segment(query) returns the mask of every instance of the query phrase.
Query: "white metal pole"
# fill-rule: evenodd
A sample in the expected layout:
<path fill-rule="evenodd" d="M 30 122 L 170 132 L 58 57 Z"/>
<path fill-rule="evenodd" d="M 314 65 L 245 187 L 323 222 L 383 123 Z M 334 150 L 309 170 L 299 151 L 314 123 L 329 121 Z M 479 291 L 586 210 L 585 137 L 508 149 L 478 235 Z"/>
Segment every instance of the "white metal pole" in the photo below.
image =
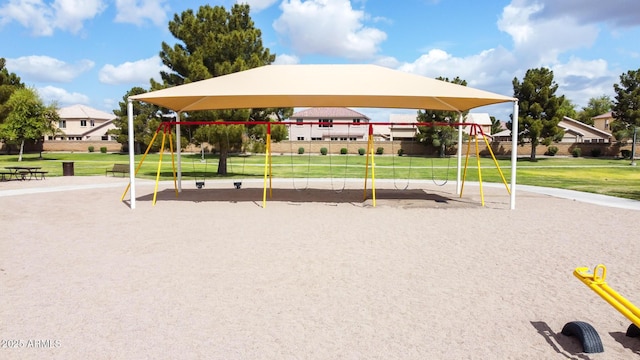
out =
<path fill-rule="evenodd" d="M 513 104 L 512 132 L 512 142 L 511 165 L 511 182 L 510 191 L 511 189 L 510 198 L 510 209 L 513 210 L 515 209 L 516 195 L 516 174 L 517 164 L 518 136 L 519 109 L 518 102 L 516 99 Z"/>
<path fill-rule="evenodd" d="M 135 209 L 136 192 L 135 179 L 135 159 L 134 138 L 133 105 L 133 101 L 130 99 L 128 99 L 127 109 L 128 121 L 128 134 L 129 154 L 130 176 L 130 208 Z"/>
<path fill-rule="evenodd" d="M 181 163 L 181 125 L 178 123 L 176 126 L 176 142 L 177 164 L 177 180 L 178 192 L 182 192 L 182 186 L 181 182 L 182 178 Z M 181 112 L 176 112 L 176 122 L 180 121 L 181 115 L 180 117 Z"/>
<path fill-rule="evenodd" d="M 457 156 L 457 166 L 456 189 L 456 194 L 460 195 L 462 190 L 461 183 L 461 177 L 462 155 L 462 148 L 463 130 L 461 124 L 458 127 L 458 133 Z M 463 116 L 461 112 L 459 115 L 459 124 L 463 123 Z"/>

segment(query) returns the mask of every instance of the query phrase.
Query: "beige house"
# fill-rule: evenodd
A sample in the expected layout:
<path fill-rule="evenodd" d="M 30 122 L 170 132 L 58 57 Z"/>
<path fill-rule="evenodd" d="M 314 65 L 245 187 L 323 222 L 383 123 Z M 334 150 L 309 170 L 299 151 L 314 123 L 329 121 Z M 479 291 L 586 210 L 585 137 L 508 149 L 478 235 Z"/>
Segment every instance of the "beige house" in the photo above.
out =
<path fill-rule="evenodd" d="M 558 126 L 564 129 L 565 133 L 561 142 L 570 143 L 611 143 L 612 135 L 610 132 L 599 129 L 598 128 L 570 118 L 565 116 L 559 123 Z"/>
<path fill-rule="evenodd" d="M 607 131 L 605 132 L 610 132 L 611 130 L 611 123 L 612 123 L 614 119 L 611 111 L 606 113 L 602 114 L 592 118 L 594 122 L 594 127 L 600 130 Z"/>
<path fill-rule="evenodd" d="M 58 134 L 48 136 L 47 140 L 51 141 L 70 140 L 90 141 L 115 140 L 115 138 L 107 133 L 109 130 L 117 128 L 114 123 L 116 116 L 84 105 L 75 105 L 67 107 L 61 108 L 58 113 L 60 119 L 57 126 Z"/>
<path fill-rule="evenodd" d="M 607 131 L 602 130 L 594 126 L 589 125 L 565 116 L 557 125 L 564 130 L 564 135 L 561 141 L 563 143 L 610 143 L 613 135 Z M 504 130 L 493 135 L 492 136 L 494 141 L 511 141 L 511 130 Z"/>
<path fill-rule="evenodd" d="M 316 108 L 311 108 L 294 113 L 289 119 L 283 122 L 290 124 L 289 129 L 289 140 L 300 141 L 357 141 L 368 140 L 368 125 L 370 118 L 360 113 L 350 109 L 342 107 L 320 107 Z"/>

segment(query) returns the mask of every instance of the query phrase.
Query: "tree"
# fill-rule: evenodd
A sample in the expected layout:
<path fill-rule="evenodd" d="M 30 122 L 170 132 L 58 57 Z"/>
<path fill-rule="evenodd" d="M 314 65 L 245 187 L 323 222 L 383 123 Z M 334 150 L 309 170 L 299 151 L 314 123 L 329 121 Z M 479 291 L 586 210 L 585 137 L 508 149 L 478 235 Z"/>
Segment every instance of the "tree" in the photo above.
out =
<path fill-rule="evenodd" d="M 163 41 L 160 57 L 171 72 L 161 72 L 162 84 L 151 81 L 152 89 L 156 89 L 188 83 L 228 74 L 270 64 L 275 60 L 275 56 L 262 46 L 261 31 L 255 27 L 250 15 L 250 6 L 245 4 L 234 4 L 228 12 L 224 7 L 204 5 L 195 13 L 190 9 L 174 16 L 173 20 L 169 22 L 169 30 L 179 42 L 172 47 Z M 247 121 L 251 119 L 264 120 L 264 109 L 237 109 L 218 111 L 202 111 L 189 114 L 189 119 L 205 121 L 220 120 L 230 121 L 232 120 Z M 217 134 L 227 134 L 228 131 L 221 128 L 215 130 L 207 129 L 200 132 L 196 138 L 209 137 L 215 144 Z M 226 174 L 226 150 L 221 147 L 221 159 L 218 170 L 218 174 Z M 268 114 L 274 113 L 278 116 L 288 113 L 286 109 L 269 109 Z"/>
<path fill-rule="evenodd" d="M 587 106 L 582 108 L 582 109 L 578 114 L 577 120 L 589 125 L 594 125 L 593 117 L 606 113 L 610 111 L 613 103 L 610 97 L 606 95 L 601 96 L 596 98 L 590 98 Z"/>
<path fill-rule="evenodd" d="M 242 144 L 242 138 L 245 130 L 243 125 L 205 125 L 200 127 L 195 131 L 194 138 L 201 143 L 205 142 L 215 146 L 220 152 L 220 156 L 218 164 L 218 169 L 217 173 L 220 175 L 227 175 L 227 160 L 229 152 L 234 149 L 240 152 Z"/>
<path fill-rule="evenodd" d="M 13 92 L 6 105 L 10 110 L 3 124 L 0 124 L 0 137 L 9 142 L 20 143 L 20 148 L 18 161 L 22 161 L 22 156 L 24 149 L 24 144 L 26 140 L 31 140 L 38 141 L 46 134 L 51 134 L 55 133 L 55 124 L 59 119 L 55 104 L 45 106 L 35 90 L 31 88 L 19 88 Z"/>
<path fill-rule="evenodd" d="M 616 92 L 615 101 L 612 107 L 612 114 L 615 121 L 618 135 L 624 138 L 621 133 L 626 131 L 626 137 L 632 137 L 633 141 L 631 158 L 633 163 L 635 156 L 635 144 L 637 128 L 640 124 L 640 69 L 636 70 L 632 70 L 620 75 L 620 84 L 614 84 L 614 91 Z"/>
<path fill-rule="evenodd" d="M 0 58 L 0 124 L 3 123 L 7 116 L 9 111 L 9 107 L 6 104 L 10 97 L 12 93 L 16 90 L 20 88 L 24 88 L 24 84 L 22 84 L 20 79 L 17 75 L 13 73 L 9 73 L 5 67 L 6 61 L 4 58 Z"/>
<path fill-rule="evenodd" d="M 578 114 L 575 110 L 576 106 L 571 100 L 564 98 L 557 112 L 560 119 L 561 119 L 566 116 L 572 119 L 576 119 Z"/>
<path fill-rule="evenodd" d="M 491 125 L 490 134 L 492 135 L 502 131 L 503 129 L 502 125 L 500 120 L 496 119 L 494 116 L 490 116 Z"/>
<path fill-rule="evenodd" d="M 134 141 L 134 152 L 140 155 L 142 149 L 146 149 L 151 141 L 162 118 L 159 107 L 155 105 L 146 103 L 140 103 L 135 106 L 133 110 L 133 122 L 135 138 Z M 110 133 L 116 136 L 116 140 L 125 147 L 128 143 L 128 115 L 127 111 L 128 97 L 145 93 L 148 91 L 140 87 L 132 87 L 123 97 L 123 101 L 119 102 L 119 109 L 112 111 L 117 118 L 114 122 L 116 129 L 111 130 Z M 161 145 L 161 139 L 157 139 L 151 150 L 158 151 Z"/>
<path fill-rule="evenodd" d="M 420 142 L 432 145 L 437 148 L 439 157 L 445 157 L 448 148 L 456 143 L 457 137 L 455 127 L 447 125 L 436 125 L 440 123 L 453 124 L 459 122 L 460 114 L 454 111 L 418 110 L 417 122 L 428 124 L 428 126 L 418 126 L 418 132 L 417 137 Z M 454 83 L 459 85 L 466 86 L 468 82 L 457 77 L 450 81 L 448 78 L 438 77 L 437 80 Z"/>
<path fill-rule="evenodd" d="M 555 96 L 558 86 L 553 79 L 553 72 L 546 68 L 541 68 L 537 69 L 528 69 L 521 84 L 516 77 L 513 80 L 514 96 L 519 100 L 519 129 L 518 127 L 519 140 L 522 142 L 528 139 L 531 144 L 531 160 L 536 161 L 536 147 L 540 144 L 548 145 L 555 141 L 559 141 L 565 132 L 557 126 L 563 116 L 560 111 L 560 107 L 564 100 L 564 96 Z"/>

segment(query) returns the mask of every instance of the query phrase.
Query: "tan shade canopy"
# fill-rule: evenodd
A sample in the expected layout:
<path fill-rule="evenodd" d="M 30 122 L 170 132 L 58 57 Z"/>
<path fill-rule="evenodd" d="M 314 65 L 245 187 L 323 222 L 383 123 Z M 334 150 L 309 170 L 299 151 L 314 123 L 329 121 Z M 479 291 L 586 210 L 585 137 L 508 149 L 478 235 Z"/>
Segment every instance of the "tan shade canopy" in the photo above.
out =
<path fill-rule="evenodd" d="M 176 111 L 190 111 L 220 109 L 283 107 L 350 107 L 452 110 L 464 111 L 481 106 L 514 101 L 514 98 L 374 65 L 269 65 L 227 75 L 133 96 L 129 99 L 150 103 Z"/>

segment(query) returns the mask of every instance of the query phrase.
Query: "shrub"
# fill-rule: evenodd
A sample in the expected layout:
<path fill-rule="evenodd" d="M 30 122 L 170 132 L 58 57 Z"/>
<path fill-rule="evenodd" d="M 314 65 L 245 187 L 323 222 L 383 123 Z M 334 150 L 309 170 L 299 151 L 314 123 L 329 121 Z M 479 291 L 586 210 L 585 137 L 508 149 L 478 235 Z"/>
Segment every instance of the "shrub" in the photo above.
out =
<path fill-rule="evenodd" d="M 404 153 L 404 149 L 400 148 L 397 152 L 398 156 L 402 156 Z"/>
<path fill-rule="evenodd" d="M 382 155 L 384 152 L 384 148 L 382 147 L 378 147 L 376 150 L 376 154 L 378 155 Z"/>
<path fill-rule="evenodd" d="M 90 146 L 89 145 L 88 150 L 90 153 L 94 152 L 94 146 Z"/>
<path fill-rule="evenodd" d="M 320 153 L 323 155 L 327 155 L 328 150 L 327 149 L 326 147 L 322 147 L 320 150 Z"/>
<path fill-rule="evenodd" d="M 304 154 L 305 149 L 303 148 L 305 147 L 299 147 L 298 150 L 298 154 Z"/>
<path fill-rule="evenodd" d="M 107 152 L 107 147 L 100 147 L 100 152 L 104 154 L 108 153 Z"/>
<path fill-rule="evenodd" d="M 577 147 L 573 149 L 572 152 L 573 157 L 580 157 L 581 155 L 581 149 Z"/>
<path fill-rule="evenodd" d="M 600 157 L 601 155 L 601 149 L 597 148 L 592 148 L 590 152 L 592 157 Z"/>
<path fill-rule="evenodd" d="M 626 149 L 620 151 L 623 159 L 630 158 L 631 156 L 631 152 L 633 151 Z"/>
<path fill-rule="evenodd" d="M 363 148 L 359 148 L 358 150 L 358 154 L 360 155 L 364 155 L 366 150 Z"/>
<path fill-rule="evenodd" d="M 347 148 L 341 148 L 340 150 L 340 154 L 344 155 L 347 154 L 348 150 Z"/>
<path fill-rule="evenodd" d="M 549 146 L 547 149 L 546 155 L 551 156 L 555 156 L 558 151 L 558 147 L 554 146 Z"/>

